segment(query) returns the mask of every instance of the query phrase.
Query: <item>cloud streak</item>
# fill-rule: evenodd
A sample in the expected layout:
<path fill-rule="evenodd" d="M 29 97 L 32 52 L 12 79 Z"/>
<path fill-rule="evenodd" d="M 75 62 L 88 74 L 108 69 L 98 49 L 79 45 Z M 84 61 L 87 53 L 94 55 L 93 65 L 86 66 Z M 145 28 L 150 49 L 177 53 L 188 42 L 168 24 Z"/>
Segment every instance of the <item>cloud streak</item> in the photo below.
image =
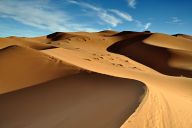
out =
<path fill-rule="evenodd" d="M 78 6 L 83 10 L 85 9 L 88 13 L 92 13 L 93 16 L 90 16 L 86 15 L 89 20 L 89 18 L 92 20 L 91 23 L 81 22 L 79 22 L 77 18 L 72 15 L 66 10 L 60 9 L 56 5 L 52 4 L 50 0 L 36 0 L 32 1 L 18 0 L 11 1 L 5 0 L 0 0 L 0 18 L 9 19 L 14 20 L 20 23 L 37 28 L 41 30 L 45 30 L 49 32 L 62 31 L 100 31 L 96 28 L 100 27 L 104 29 L 109 28 L 116 28 L 122 24 L 134 23 L 139 28 L 141 28 L 145 30 L 149 28 L 151 25 L 151 23 L 146 24 L 142 24 L 142 22 L 137 20 L 132 17 L 129 13 L 121 11 L 117 9 L 104 8 L 94 5 L 88 3 L 75 0 L 66 0 L 64 1 L 68 4 L 65 5 L 74 5 Z M 179 20 L 174 18 L 175 22 Z M 129 22 L 124 22 L 127 21 Z M 97 26 L 100 25 L 102 26 Z"/>
<path fill-rule="evenodd" d="M 136 4 L 137 4 L 136 0 L 127 0 L 128 4 L 128 6 L 132 8 L 136 8 Z"/>
<path fill-rule="evenodd" d="M 174 24 L 179 24 L 177 25 L 183 24 L 182 20 L 178 17 L 170 17 L 170 20 L 165 23 Z"/>
<path fill-rule="evenodd" d="M 150 26 L 151 28 L 152 23 L 151 22 L 145 23 L 145 24 L 138 20 L 134 20 L 134 22 L 139 29 L 140 27 L 140 31 L 144 31 L 149 30 Z"/>
<path fill-rule="evenodd" d="M 148 30 L 151 25 L 151 23 L 146 23 L 144 26 L 144 30 Z"/>
<path fill-rule="evenodd" d="M 89 9 L 95 12 L 98 17 L 103 21 L 108 24 L 113 25 L 111 26 L 115 27 L 120 24 L 122 23 L 122 21 L 108 12 L 108 11 L 100 7 L 95 6 L 84 2 L 81 2 L 73 0 L 68 0 L 69 3 L 77 5 L 82 7 L 85 8 Z"/>
<path fill-rule="evenodd" d="M 110 11 L 114 13 L 120 17 L 127 21 L 133 21 L 133 20 L 132 16 L 127 13 L 114 9 L 110 9 Z"/>
<path fill-rule="evenodd" d="M 0 3 L 0 17 L 3 18 L 7 18 L 15 20 L 26 25 L 32 26 L 41 29 L 43 29 L 51 31 L 75 31 L 81 29 L 85 31 L 93 31 L 96 29 L 90 28 L 84 25 L 80 25 L 73 22 L 72 23 L 72 18 L 64 12 L 62 11 L 57 10 L 54 8 L 49 6 L 47 2 L 49 1 L 32 1 L 34 2 L 26 1 L 20 1 L 14 0 L 16 1 L 11 1 L 1 0 Z"/>

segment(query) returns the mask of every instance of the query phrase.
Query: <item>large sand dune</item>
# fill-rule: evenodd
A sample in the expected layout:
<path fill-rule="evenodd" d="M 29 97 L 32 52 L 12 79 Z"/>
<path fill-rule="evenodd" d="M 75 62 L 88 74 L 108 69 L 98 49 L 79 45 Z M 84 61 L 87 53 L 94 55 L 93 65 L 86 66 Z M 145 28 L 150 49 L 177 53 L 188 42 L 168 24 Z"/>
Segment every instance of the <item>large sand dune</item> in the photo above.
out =
<path fill-rule="evenodd" d="M 113 77 L 100 74 L 90 73 L 79 73 L 81 74 L 74 75 L 67 77 L 61 78 L 45 83 L 41 84 L 37 86 L 24 89 L 16 92 L 5 94 L 0 97 L 0 102 L 1 106 L 0 113 L 1 113 L 0 120 L 0 128 L 17 128 L 26 127 L 41 128 L 39 127 L 48 128 L 58 127 L 63 128 L 75 128 L 79 127 L 86 128 L 115 128 L 120 127 L 125 120 L 134 112 L 140 101 L 144 93 L 144 84 L 138 81 Z"/>
<path fill-rule="evenodd" d="M 79 71 L 78 70 L 78 69 L 73 67 L 73 66 L 65 64 L 61 61 L 51 56 L 49 56 L 31 49 L 18 46 L 10 46 L 3 49 L 0 49 L 0 94 L 3 93 L 34 85 L 43 82 L 54 79 L 55 78 L 60 77 L 63 75 L 67 75 L 72 74 Z"/>
<path fill-rule="evenodd" d="M 0 124 L 4 127 L 43 127 L 75 127 L 93 127 L 98 128 L 102 127 L 143 128 L 191 128 L 192 124 L 191 120 L 192 116 L 192 79 L 190 78 L 192 75 L 192 46 L 192 41 L 187 37 L 180 37 L 157 33 L 124 31 L 119 33 L 114 31 L 104 31 L 96 33 L 78 32 L 73 32 L 69 33 L 57 32 L 47 36 L 32 38 L 26 38 L 24 45 L 20 45 L 23 40 L 18 41 L 17 37 L 11 38 L 11 45 L 18 45 L 23 47 L 16 46 L 5 48 L 5 43 L 0 43 L 1 50 L 0 53 L 0 68 L 1 66 L 0 74 L 5 80 L 0 85 L 0 89 L 1 93 L 10 93 L 0 95 L 0 100 L 4 104 L 1 110 Z M 41 44 L 52 47 L 40 48 L 30 47 L 30 43 Z M 95 74 L 81 73 L 81 70 L 99 73 Z M 36 86 L 13 92 L 11 91 L 23 88 L 32 85 Z M 138 104 L 143 94 L 146 94 L 139 105 Z M 13 108 L 12 103 L 19 104 L 9 111 L 9 108 Z M 145 84 L 147 92 L 144 92 L 143 86 Z M 13 63 L 17 68 L 13 68 L 11 63 Z M 30 111 L 29 118 L 26 111 Z M 16 116 L 11 117 L 13 112 Z M 30 105 L 35 107 L 24 107 Z M 13 78 L 13 82 L 8 81 Z M 54 80 L 57 77 L 61 78 Z M 39 108 L 36 106 L 43 106 Z M 8 125 L 6 121 L 9 121 Z M 65 77 L 67 75 L 71 76 Z M 16 117 L 18 115 L 22 116 Z"/>

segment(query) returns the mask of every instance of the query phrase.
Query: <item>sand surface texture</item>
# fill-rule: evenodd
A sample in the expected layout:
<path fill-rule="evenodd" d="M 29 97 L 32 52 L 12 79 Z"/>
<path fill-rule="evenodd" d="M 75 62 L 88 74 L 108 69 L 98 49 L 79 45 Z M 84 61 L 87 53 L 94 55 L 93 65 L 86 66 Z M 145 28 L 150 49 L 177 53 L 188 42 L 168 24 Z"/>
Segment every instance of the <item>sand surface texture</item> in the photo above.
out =
<path fill-rule="evenodd" d="M 61 128 L 91 128 L 120 128 L 191 128 L 192 126 L 192 62 L 192 41 L 190 35 L 177 34 L 173 36 L 159 33 L 139 32 L 125 31 L 121 32 L 109 31 L 108 30 L 94 33 L 82 32 L 74 32 L 68 33 L 62 32 L 58 32 L 45 36 L 32 38 L 14 37 L 0 38 L 0 127 L 4 128 L 19 128 L 23 127 L 30 128 L 54 127 Z"/>

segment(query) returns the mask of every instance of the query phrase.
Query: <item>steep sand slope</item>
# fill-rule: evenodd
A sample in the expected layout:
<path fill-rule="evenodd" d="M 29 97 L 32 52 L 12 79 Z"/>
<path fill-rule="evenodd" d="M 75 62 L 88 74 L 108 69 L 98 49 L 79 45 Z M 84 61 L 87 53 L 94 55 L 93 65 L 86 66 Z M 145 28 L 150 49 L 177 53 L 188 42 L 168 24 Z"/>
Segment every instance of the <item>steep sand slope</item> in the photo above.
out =
<path fill-rule="evenodd" d="M 169 66 L 177 69 L 181 69 L 188 70 L 190 75 L 188 76 L 191 76 L 192 72 L 192 40 L 189 40 L 189 38 L 182 38 L 185 37 L 191 37 L 187 35 L 177 36 L 178 37 L 171 36 L 164 34 L 157 33 L 152 35 L 148 38 L 144 40 L 144 43 L 149 44 L 154 46 L 158 46 L 166 49 L 169 54 L 169 58 L 168 63 Z"/>
<path fill-rule="evenodd" d="M 51 56 L 46 55 L 35 50 L 18 46 L 10 46 L 3 49 L 0 49 L 0 94 L 5 92 L 9 92 L 10 91 L 15 90 L 33 85 L 49 80 L 65 75 L 71 74 L 76 72 L 77 68 L 75 68 L 72 66 L 65 64 L 61 61 Z"/>
<path fill-rule="evenodd" d="M 91 41 L 84 42 L 84 47 L 80 47 L 80 49 L 75 49 L 73 45 L 70 45 L 71 41 L 66 47 L 60 48 L 47 50 L 42 51 L 47 54 L 52 55 L 64 61 L 78 66 L 89 70 L 105 74 L 126 78 L 130 78 L 139 80 L 146 83 L 147 87 L 149 91 L 143 102 L 137 110 L 122 126 L 126 128 L 130 127 L 133 128 L 152 128 L 156 127 L 161 128 L 182 128 L 180 127 L 189 128 L 192 126 L 192 122 L 190 120 L 192 116 L 192 110 L 191 112 L 192 104 L 192 87 L 191 85 L 192 81 L 190 78 L 178 77 L 174 77 L 162 75 L 147 67 L 143 65 L 137 63 L 126 57 L 119 55 L 106 52 L 107 47 L 116 42 L 126 38 L 126 36 L 122 36 L 110 37 L 105 37 L 105 41 L 103 41 L 103 48 L 100 44 L 100 40 L 98 38 L 98 43 L 95 39 L 96 44 Z M 94 49 L 89 48 L 89 42 Z M 60 43 L 64 43 L 64 41 L 60 41 Z M 96 61 L 93 56 L 96 56 Z M 83 43 L 82 41 L 78 43 Z M 170 47 L 175 47 L 174 45 Z M 96 37 L 90 37 L 95 38 Z"/>
<path fill-rule="evenodd" d="M 164 74 L 176 76 L 181 76 L 181 75 L 185 76 L 192 77 L 192 70 L 191 72 L 192 66 L 192 41 L 184 40 L 185 39 L 180 40 L 175 37 L 170 36 L 162 34 L 154 34 L 150 35 L 146 34 L 138 34 L 132 38 L 128 38 L 115 43 L 111 46 L 107 48 L 108 51 L 121 54 L 126 56 L 158 71 Z"/>
<path fill-rule="evenodd" d="M 0 127 L 5 128 L 19 128 L 24 127 L 41 128 L 51 128 L 55 127 L 60 128 L 117 128 L 121 126 L 130 115 L 134 112 L 140 101 L 141 96 L 144 94 L 144 84 L 138 81 L 127 79 L 113 77 L 100 74 L 92 73 L 79 73 L 79 74 L 61 78 L 45 83 L 39 85 L 14 92 L 5 94 L 0 97 L 0 102 L 1 106 L 0 113 Z"/>

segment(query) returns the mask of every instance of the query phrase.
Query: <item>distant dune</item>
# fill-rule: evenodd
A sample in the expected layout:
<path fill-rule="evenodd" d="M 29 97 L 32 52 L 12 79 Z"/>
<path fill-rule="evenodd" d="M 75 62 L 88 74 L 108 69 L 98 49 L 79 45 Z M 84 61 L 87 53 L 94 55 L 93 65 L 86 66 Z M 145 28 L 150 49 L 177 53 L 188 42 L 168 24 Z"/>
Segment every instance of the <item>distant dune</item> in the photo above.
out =
<path fill-rule="evenodd" d="M 34 127 L 81 128 L 154 128 L 191 128 L 192 124 L 191 120 L 192 114 L 192 40 L 190 35 L 179 34 L 173 35 L 169 35 L 161 33 L 152 33 L 148 31 L 142 32 L 125 31 L 119 32 L 109 30 L 105 30 L 100 32 L 56 32 L 45 36 L 29 38 L 21 37 L 14 37 L 0 38 L 0 127 L 5 128 L 19 128 L 23 127 L 30 128 Z"/>
<path fill-rule="evenodd" d="M 174 36 L 184 38 L 192 40 L 192 36 L 190 35 L 180 34 L 176 34 L 172 36 Z"/>
<path fill-rule="evenodd" d="M 159 34 L 154 34 L 134 33 L 130 33 L 127 37 L 127 38 L 116 43 L 111 46 L 107 48 L 108 51 L 125 55 L 130 58 L 136 61 L 154 69 L 162 73 L 167 75 L 182 76 L 192 77 L 191 67 L 192 65 L 192 40 L 191 42 L 187 40 L 183 39 L 175 39 L 175 37 L 167 36 L 169 35 Z M 178 61 L 181 60 L 180 65 L 175 61 Z M 174 62 L 174 65 L 169 64 Z M 122 33 L 125 34 L 127 33 Z"/>

